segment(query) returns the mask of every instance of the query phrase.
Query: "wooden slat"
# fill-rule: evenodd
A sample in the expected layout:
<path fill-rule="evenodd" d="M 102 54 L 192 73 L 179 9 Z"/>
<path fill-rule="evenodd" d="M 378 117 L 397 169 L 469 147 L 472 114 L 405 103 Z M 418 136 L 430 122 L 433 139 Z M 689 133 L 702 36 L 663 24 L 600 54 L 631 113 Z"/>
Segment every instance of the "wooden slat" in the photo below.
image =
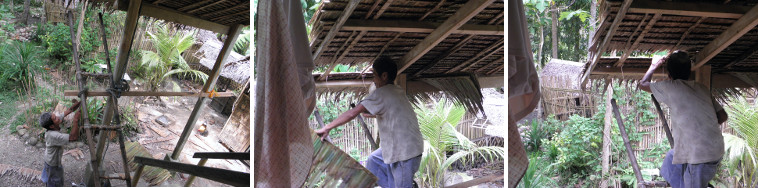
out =
<path fill-rule="evenodd" d="M 504 16 L 504 12 L 505 11 L 501 12 L 490 20 L 487 24 L 489 25 L 493 25 L 491 24 L 495 23 L 495 21 L 499 20 Z"/>
<path fill-rule="evenodd" d="M 736 21 L 727 29 L 702 49 L 695 57 L 695 65 L 690 69 L 693 71 L 697 70 L 697 69 L 705 64 L 723 50 L 756 26 L 758 23 L 758 5 L 756 5 L 747 13 L 740 18 Z"/>
<path fill-rule="evenodd" d="M 583 88 L 592 71 L 607 47 L 606 43 L 607 44 L 610 40 L 618 28 L 618 26 L 622 21 L 629 7 L 633 0 L 625 0 L 621 6 L 620 10 L 618 11 L 614 20 L 610 27 L 608 32 L 603 40 L 600 44 L 600 46 L 595 53 L 594 57 L 585 71 L 581 79 L 581 83 L 579 86 Z M 600 35 L 600 32 L 597 32 L 596 35 Z"/>
<path fill-rule="evenodd" d="M 327 78 L 326 77 L 337 64 L 339 64 L 340 60 L 344 58 L 351 50 L 356 43 L 368 32 L 366 31 L 361 31 L 358 35 L 351 43 L 342 53 L 338 58 L 334 60 L 322 75 L 322 76 L 317 79 L 321 80 L 325 80 Z"/>
<path fill-rule="evenodd" d="M 371 15 L 377 7 L 378 5 L 381 1 L 382 0 L 375 0 L 373 5 L 372 6 L 369 10 L 364 18 L 364 20 L 366 20 L 371 17 Z"/>
<path fill-rule="evenodd" d="M 482 56 L 486 54 L 490 54 L 490 55 L 496 52 L 498 52 L 499 47 L 503 47 L 504 39 L 500 39 L 500 40 L 494 43 L 471 58 L 466 61 L 447 71 L 445 72 L 447 73 L 451 73 L 459 70 L 465 66 L 469 66 L 470 63 L 472 63 L 477 60 Z"/>
<path fill-rule="evenodd" d="M 482 10 L 491 4 L 495 0 L 471 0 L 464 5 L 452 16 L 448 18 L 445 22 L 432 32 L 421 42 L 413 48 L 401 59 L 398 74 L 402 73 L 406 69 L 414 63 L 453 32 L 472 18 Z"/>
<path fill-rule="evenodd" d="M 498 49 L 494 50 L 492 50 L 492 51 L 486 54 L 477 60 L 471 63 L 460 71 L 465 72 L 471 68 L 475 65 L 479 63 L 481 61 L 498 52 L 503 52 Z"/>
<path fill-rule="evenodd" d="M 219 11 L 216 11 L 199 15 L 199 17 L 206 17 L 211 15 L 224 13 L 229 11 L 232 10 L 236 9 L 240 7 L 248 7 L 248 10 L 242 11 L 248 13 L 250 12 L 249 8 L 250 4 L 249 6 L 250 1 L 245 1 L 245 2 L 240 4 L 233 7 L 227 8 L 223 10 Z M 240 13 L 239 12 L 235 14 L 226 15 L 228 16 L 212 18 L 212 20 L 219 20 L 222 18 L 226 19 L 225 18 L 232 15 L 236 15 Z"/>
<path fill-rule="evenodd" d="M 226 25 L 224 25 L 206 20 L 186 13 L 181 12 L 168 8 L 151 4 L 144 4 L 140 13 L 142 15 L 177 23 L 190 26 L 212 31 L 216 33 L 227 33 L 230 27 Z"/>
<path fill-rule="evenodd" d="M 672 52 L 678 48 L 683 40 L 696 28 L 701 24 L 703 20 L 704 20 L 709 17 L 700 17 L 697 22 L 690 27 L 689 27 L 687 31 L 685 31 L 683 35 L 682 35 L 680 39 L 674 47 L 670 50 L 668 51 Z"/>
<path fill-rule="evenodd" d="M 314 53 L 313 55 L 313 59 L 314 61 L 319 58 L 321 54 L 329 44 L 331 41 L 339 31 L 342 26 L 345 22 L 350 16 L 357 6 L 359 4 L 360 0 L 351 0 L 348 4 L 345 9 L 342 13 L 341 15 L 329 31 L 321 43 L 321 44 L 318 48 Z"/>
<path fill-rule="evenodd" d="M 234 171 L 222 169 L 200 166 L 168 161 L 154 159 L 137 156 L 135 156 L 133 161 L 141 165 L 153 166 L 165 169 L 172 171 L 184 173 L 201 177 L 211 180 L 227 184 L 234 186 L 249 187 L 250 185 L 250 174 L 248 173 Z"/>
<path fill-rule="evenodd" d="M 418 19 L 418 21 L 422 21 L 424 19 L 429 15 L 438 9 L 439 9 L 440 6 L 444 3 L 445 3 L 445 0 L 440 0 L 433 8 L 426 12 L 423 16 Z"/>
<path fill-rule="evenodd" d="M 413 77 L 417 77 L 421 75 L 423 72 L 428 70 L 432 68 L 445 58 L 457 51 L 465 45 L 468 41 L 472 39 L 475 35 L 470 35 L 461 40 L 454 46 L 443 53 L 414 74 Z"/>
<path fill-rule="evenodd" d="M 217 5 L 217 4 L 225 2 L 227 0 L 219 0 L 215 2 L 198 8 L 196 8 L 192 10 L 185 12 L 189 14 L 190 14 L 204 9 L 210 7 Z"/>
<path fill-rule="evenodd" d="M 374 61 L 380 57 L 383 53 L 389 46 L 393 42 L 399 38 L 405 32 L 400 32 L 392 39 L 388 41 L 371 61 L 370 61 L 368 66 L 362 70 L 360 76 L 356 77 L 358 78 L 362 78 L 360 77 L 363 76 L 367 70 L 369 70 L 372 66 Z"/>
<path fill-rule="evenodd" d="M 645 0 L 636 0 L 631 5 L 628 12 L 635 13 L 648 13 L 655 14 L 659 13 L 669 15 L 689 16 L 698 17 L 705 17 L 724 18 L 735 19 L 739 18 L 750 10 L 751 6 L 728 5 L 716 3 L 700 2 L 679 2 L 667 1 Z"/>
<path fill-rule="evenodd" d="M 197 92 L 161 92 L 139 91 L 130 91 L 126 92 L 122 92 L 120 96 L 181 96 L 202 97 L 208 97 L 209 93 Z M 89 91 L 85 93 L 88 96 L 110 96 L 110 93 L 106 91 Z M 216 92 L 213 97 L 233 97 L 235 96 L 233 92 Z M 79 92 L 78 90 L 64 90 L 64 96 L 77 96 Z"/>
<path fill-rule="evenodd" d="M 379 18 L 387 9 L 391 4 L 394 1 L 392 0 L 387 0 L 379 10 L 375 16 L 372 18 L 375 20 Z"/>
<path fill-rule="evenodd" d="M 660 14 L 655 14 L 652 19 L 651 19 L 643 30 L 638 36 L 633 44 L 625 50 L 625 53 L 618 59 L 620 60 L 616 62 L 615 66 L 617 67 L 621 67 L 629 56 L 636 48 L 644 38 L 644 37 L 655 24 L 656 23 L 658 19 L 660 19 L 662 15 L 659 13 Z"/>
<path fill-rule="evenodd" d="M 351 19 L 346 21 L 341 30 L 363 30 L 372 31 L 395 32 L 405 32 L 428 33 L 432 32 L 443 23 L 431 22 L 410 21 L 394 20 L 369 20 Z M 458 34 L 492 35 L 503 35 L 505 34 L 503 25 L 487 25 L 465 24 L 451 31 L 451 33 Z"/>
<path fill-rule="evenodd" d="M 731 62 L 724 66 L 724 68 L 730 68 L 735 65 L 741 62 L 751 56 L 757 52 L 758 52 L 758 45 L 753 44 L 752 47 L 744 52 L 739 56 L 731 61 Z"/>
<path fill-rule="evenodd" d="M 194 153 L 193 158 L 199 158 L 218 159 L 227 159 L 246 160 L 250 160 L 250 153 L 240 152 L 196 152 L 198 153 Z"/>
<path fill-rule="evenodd" d="M 177 9 L 178 11 L 182 11 L 182 12 L 196 7 L 213 1 L 215 0 L 205 0 L 203 1 L 199 1 L 201 2 L 194 3 L 190 5 Z"/>

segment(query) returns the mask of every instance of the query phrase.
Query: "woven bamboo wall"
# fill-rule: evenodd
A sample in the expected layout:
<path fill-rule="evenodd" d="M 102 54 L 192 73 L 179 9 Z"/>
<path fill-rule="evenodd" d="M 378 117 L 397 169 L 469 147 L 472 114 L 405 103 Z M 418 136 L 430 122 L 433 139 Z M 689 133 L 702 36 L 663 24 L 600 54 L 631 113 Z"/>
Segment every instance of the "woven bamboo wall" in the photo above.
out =
<path fill-rule="evenodd" d="M 358 151 L 362 159 L 368 157 L 373 151 L 369 142 L 366 137 L 364 132 L 357 119 L 354 120 L 343 125 L 343 130 L 339 133 L 343 133 L 343 136 L 336 138 L 332 138 L 332 143 L 346 153 L 350 154 L 354 149 Z M 377 127 L 373 118 L 364 118 L 369 128 L 373 138 L 376 139 L 378 135 L 378 131 Z M 314 119 L 310 121 L 310 125 L 311 129 L 317 130 L 321 127 Z M 360 163 L 365 165 L 365 161 L 361 159 Z"/>
<path fill-rule="evenodd" d="M 546 76 L 541 78 L 540 84 L 541 94 L 541 104 L 543 108 L 545 117 L 550 114 L 554 115 L 560 120 L 567 120 L 570 115 L 577 114 L 586 117 L 591 117 L 597 110 L 597 93 L 593 93 L 592 90 L 583 91 L 578 89 L 577 85 L 573 79 L 569 77 L 564 77 Z"/>

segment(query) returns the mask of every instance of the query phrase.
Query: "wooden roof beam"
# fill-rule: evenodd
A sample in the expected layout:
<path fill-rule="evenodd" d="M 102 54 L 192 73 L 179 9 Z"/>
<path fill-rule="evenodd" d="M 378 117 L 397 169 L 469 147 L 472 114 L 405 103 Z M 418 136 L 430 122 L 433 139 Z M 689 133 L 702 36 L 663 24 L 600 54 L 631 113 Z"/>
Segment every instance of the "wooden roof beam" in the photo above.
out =
<path fill-rule="evenodd" d="M 366 31 L 361 31 L 358 35 L 344 51 L 343 51 L 339 57 L 334 60 L 326 70 L 318 79 L 319 80 L 325 80 L 326 78 L 334 67 L 336 67 L 337 64 L 339 64 L 340 60 L 344 58 L 350 51 L 355 44 L 368 32 Z"/>
<path fill-rule="evenodd" d="M 214 1 L 215 0 L 205 0 L 203 1 L 199 1 L 201 2 L 194 3 L 190 5 L 177 9 L 179 11 L 185 11 L 207 3 Z"/>
<path fill-rule="evenodd" d="M 504 39 L 500 39 L 500 40 L 494 43 L 471 58 L 464 62 L 459 64 L 453 68 L 445 72 L 446 73 L 450 73 L 455 72 L 459 70 L 465 66 L 470 67 L 469 63 L 470 64 L 472 64 L 481 57 L 485 55 L 489 56 L 490 55 L 496 53 L 494 52 L 498 52 L 500 47 L 503 47 L 504 41 Z"/>
<path fill-rule="evenodd" d="M 424 19 L 429 15 L 438 9 L 439 9 L 440 6 L 444 3 L 445 3 L 445 0 L 440 0 L 442 1 L 439 1 L 437 5 L 428 11 L 421 17 L 417 20 L 420 21 L 422 21 Z"/>
<path fill-rule="evenodd" d="M 379 10 L 375 16 L 372 18 L 375 20 L 379 18 L 388 8 L 391 4 L 393 0 L 387 0 Z"/>
<path fill-rule="evenodd" d="M 337 21 L 332 27 L 327 34 L 319 47 L 313 55 L 313 59 L 314 61 L 319 58 L 324 49 L 328 46 L 331 41 L 339 31 L 340 29 L 348 18 L 350 17 L 357 6 L 359 4 L 360 0 L 351 0 L 346 7 Z"/>
<path fill-rule="evenodd" d="M 415 73 L 414 72 L 413 77 L 417 77 L 421 75 L 424 71 L 426 71 L 430 69 L 436 65 L 443 59 L 447 57 L 457 51 L 465 45 L 468 41 L 472 39 L 475 35 L 470 35 L 465 38 L 459 41 L 456 45 L 444 52 L 439 56 Z"/>
<path fill-rule="evenodd" d="M 400 61 L 400 67 L 398 70 L 398 74 L 400 74 L 414 63 L 430 50 L 438 44 L 453 32 L 472 18 L 482 10 L 491 4 L 495 0 L 471 0 L 462 6 L 455 14 L 450 17 L 431 33 L 421 42 L 409 51 Z"/>
<path fill-rule="evenodd" d="M 723 50 L 756 26 L 758 23 L 758 5 L 756 5 L 747 13 L 740 18 L 736 21 L 727 29 L 702 49 L 695 57 L 695 64 L 691 70 L 696 70 L 705 64 Z"/>
<path fill-rule="evenodd" d="M 369 65 L 362 70 L 360 76 L 357 78 L 361 78 L 372 66 L 374 61 L 380 57 L 384 51 L 388 48 L 390 44 L 399 38 L 405 32 L 400 32 L 392 39 L 385 44 L 377 54 L 369 63 Z"/>
<path fill-rule="evenodd" d="M 316 80 L 315 83 L 317 88 L 334 88 L 357 87 L 369 87 L 373 82 L 369 79 L 354 79 L 352 80 L 329 80 L 331 81 Z M 485 76 L 481 77 L 477 77 L 477 79 L 481 88 L 486 88 L 503 87 L 505 83 L 503 82 L 504 76 Z M 421 84 L 426 84 L 422 81 L 412 81 L 408 80 L 407 84 L 409 88 L 415 88 L 414 86 Z M 438 89 L 431 91 L 440 91 Z M 501 67 L 504 65 L 500 65 Z"/>
<path fill-rule="evenodd" d="M 168 8 L 147 3 L 142 5 L 141 15 L 152 17 L 172 22 L 212 31 L 216 33 L 227 33 L 230 27 L 229 26 L 210 21 L 191 15 Z"/>
<path fill-rule="evenodd" d="M 486 24 L 491 25 L 504 16 L 504 12 L 505 11 L 501 12 L 497 15 L 492 18 L 492 19 Z"/>
<path fill-rule="evenodd" d="M 655 14 L 652 19 L 651 19 L 643 30 L 638 36 L 635 41 L 630 47 L 625 50 L 623 54 L 620 58 L 618 62 L 614 63 L 616 67 L 622 67 L 626 59 L 630 56 L 631 52 L 635 50 L 636 48 L 644 38 L 644 37 L 655 24 L 657 20 L 661 18 L 661 14 L 659 13 L 660 14 Z"/>
<path fill-rule="evenodd" d="M 249 6 L 250 1 L 245 1 L 245 3 L 240 4 L 230 8 L 226 8 L 226 9 L 220 11 L 216 11 L 200 15 L 198 16 L 201 17 L 206 17 L 211 15 L 225 13 L 238 8 L 241 7 L 248 7 L 248 10 L 244 11 L 245 12 L 250 12 L 249 8 L 250 4 Z M 225 16 L 223 17 L 226 17 L 231 16 L 229 15 Z M 216 18 L 214 19 L 218 19 L 220 18 Z M 237 14 L 239 14 L 238 12 Z"/>
<path fill-rule="evenodd" d="M 589 63 L 590 63 L 582 77 L 580 86 L 584 86 L 590 75 L 595 66 L 606 49 L 608 45 L 606 45 L 610 40 L 618 28 L 618 26 L 622 21 L 628 9 L 632 2 L 632 0 L 624 0 L 622 5 L 613 22 L 610 27 L 608 32 L 603 40 L 599 45 L 600 45 Z M 595 33 L 599 35 L 600 31 Z"/>
<path fill-rule="evenodd" d="M 609 67 L 598 67 L 590 74 L 598 76 L 604 75 L 611 76 L 621 76 L 640 77 L 644 76 L 648 69 L 646 68 L 631 68 Z M 743 81 L 739 78 L 727 73 L 713 73 L 712 76 L 712 85 L 716 88 L 732 88 L 737 87 L 744 88 L 753 87 L 753 86 Z M 659 69 L 654 72 L 653 76 L 657 78 L 666 78 L 669 76 L 661 69 Z"/>
<path fill-rule="evenodd" d="M 194 9 L 187 12 L 189 14 L 202 10 L 206 8 L 211 7 L 218 4 L 225 2 L 227 0 L 218 0 L 218 1 L 201 7 L 197 8 Z"/>
<path fill-rule="evenodd" d="M 699 17 L 701 18 L 686 31 L 685 32 L 677 43 L 670 51 L 671 52 L 673 52 L 676 48 L 677 50 L 679 46 L 684 39 L 688 36 L 690 32 L 699 26 L 702 22 L 704 20 L 709 17 Z"/>
<path fill-rule="evenodd" d="M 397 32 L 431 33 L 443 23 L 429 22 L 407 21 L 385 20 L 370 20 L 350 19 L 345 22 L 341 30 L 361 30 L 374 31 Z M 451 31 L 451 33 L 458 34 L 485 35 L 503 35 L 505 34 L 503 25 L 486 25 L 464 24 L 457 28 Z"/>
<path fill-rule="evenodd" d="M 378 5 L 381 1 L 382 0 L 375 0 L 374 4 L 372 6 L 369 10 L 364 18 L 364 20 L 366 20 L 371 17 L 371 15 L 377 7 Z"/>
<path fill-rule="evenodd" d="M 685 16 L 702 17 L 727 18 L 736 19 L 740 18 L 744 14 L 748 12 L 753 7 L 749 6 L 741 6 L 729 5 L 714 3 L 692 2 L 678 2 L 668 1 L 646 0 L 636 0 L 631 5 L 628 12 L 633 13 L 643 13 L 675 15 Z"/>

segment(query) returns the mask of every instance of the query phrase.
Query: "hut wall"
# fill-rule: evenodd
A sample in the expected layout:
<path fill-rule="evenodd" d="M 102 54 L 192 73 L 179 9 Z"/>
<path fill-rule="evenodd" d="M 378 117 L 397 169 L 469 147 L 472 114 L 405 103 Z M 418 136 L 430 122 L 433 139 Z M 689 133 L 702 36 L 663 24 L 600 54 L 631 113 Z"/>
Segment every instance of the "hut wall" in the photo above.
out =
<path fill-rule="evenodd" d="M 250 143 L 250 108 L 249 110 L 250 101 L 249 92 L 242 92 L 234 104 L 234 109 L 230 117 L 225 124 L 221 132 L 218 140 L 231 150 L 235 152 L 243 152 L 249 149 Z"/>
<path fill-rule="evenodd" d="M 567 120 L 569 116 L 576 114 L 585 117 L 591 117 L 597 110 L 597 102 L 594 98 L 598 97 L 590 90 L 584 91 L 576 87 L 572 78 L 571 77 L 547 76 L 541 78 L 540 84 L 541 86 L 541 102 L 545 115 L 553 114 L 558 120 Z"/>
<path fill-rule="evenodd" d="M 373 150 L 370 143 L 366 137 L 363 129 L 359 123 L 357 119 L 356 119 L 341 126 L 343 130 L 339 132 L 343 134 L 340 137 L 332 138 L 332 143 L 346 153 L 351 154 L 351 155 L 356 154 L 360 156 L 359 162 L 365 165 L 365 159 L 370 155 Z M 378 131 L 377 127 L 373 118 L 365 118 L 366 123 L 369 128 L 373 138 L 376 139 L 378 135 Z M 320 126 L 314 117 L 309 124 L 310 128 L 316 130 L 320 128 Z"/>

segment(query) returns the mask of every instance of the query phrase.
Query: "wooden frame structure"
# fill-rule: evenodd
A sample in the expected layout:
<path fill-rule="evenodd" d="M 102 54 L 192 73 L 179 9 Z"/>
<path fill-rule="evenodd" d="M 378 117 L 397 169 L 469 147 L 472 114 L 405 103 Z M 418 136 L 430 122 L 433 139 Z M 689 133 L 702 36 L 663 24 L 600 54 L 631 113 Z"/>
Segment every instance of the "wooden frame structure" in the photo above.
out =
<path fill-rule="evenodd" d="M 673 2 L 662 0 L 600 0 L 600 25 L 592 38 L 591 56 L 582 78 L 583 86 L 589 78 L 604 78 L 613 77 L 625 79 L 639 79 L 638 74 L 648 68 L 652 60 L 647 58 L 630 57 L 632 53 L 643 52 L 686 50 L 694 62 L 691 70 L 697 81 L 716 88 L 757 87 L 752 75 L 758 75 L 757 37 L 758 33 L 758 6 L 748 6 L 742 1 L 725 1 Z M 616 51 L 622 52 L 622 57 L 602 57 L 602 54 Z M 627 77 L 630 73 L 635 74 L 631 77 Z"/>
<path fill-rule="evenodd" d="M 111 80 L 121 81 L 124 75 L 139 16 L 149 16 L 168 21 L 226 34 L 226 38 L 209 77 L 200 93 L 188 92 L 123 92 L 123 96 L 192 96 L 199 97 L 179 139 L 175 149 L 171 155 L 167 155 L 166 160 L 177 161 L 187 139 L 192 131 L 205 102 L 212 97 L 224 97 L 233 96 L 232 93 L 225 92 L 217 93 L 213 91 L 213 87 L 220 74 L 221 67 L 231 51 L 233 44 L 236 40 L 243 26 L 249 24 L 249 1 L 231 0 L 225 0 L 213 2 L 205 0 L 180 0 L 174 1 L 152 0 L 113 0 L 108 2 L 117 5 L 116 9 L 127 11 L 125 27 L 115 64 L 115 71 L 112 71 L 112 75 L 88 75 L 79 70 L 77 76 L 80 91 L 84 89 L 82 76 L 110 76 Z M 91 162 L 89 168 L 93 172 L 98 172 L 102 163 L 101 159 L 105 148 L 106 132 L 120 129 L 120 125 L 110 126 L 118 105 L 117 99 L 106 92 L 100 91 L 79 92 L 75 91 L 66 91 L 66 96 L 78 95 L 84 100 L 88 96 L 110 96 L 107 101 L 103 121 L 105 125 L 91 125 L 87 122 L 80 123 L 88 125 L 86 130 L 91 154 Z M 99 179 L 104 178 L 98 173 L 91 173 L 86 182 L 94 182 L 93 186 L 100 186 Z M 104 130 L 101 135 L 96 147 L 93 142 L 91 128 Z M 136 185 L 137 181 L 129 182 L 128 169 L 124 160 L 127 177 L 127 185 Z M 199 170 L 196 175 L 202 176 L 213 171 Z M 78 57 L 74 48 L 74 61 L 78 68 Z M 222 178 L 218 180 L 226 183 L 237 182 Z M 123 137 L 120 135 L 122 155 L 124 150 L 123 145 Z M 86 99 L 82 102 L 82 107 L 86 109 Z M 174 162 L 171 164 L 180 166 L 184 164 Z"/>

